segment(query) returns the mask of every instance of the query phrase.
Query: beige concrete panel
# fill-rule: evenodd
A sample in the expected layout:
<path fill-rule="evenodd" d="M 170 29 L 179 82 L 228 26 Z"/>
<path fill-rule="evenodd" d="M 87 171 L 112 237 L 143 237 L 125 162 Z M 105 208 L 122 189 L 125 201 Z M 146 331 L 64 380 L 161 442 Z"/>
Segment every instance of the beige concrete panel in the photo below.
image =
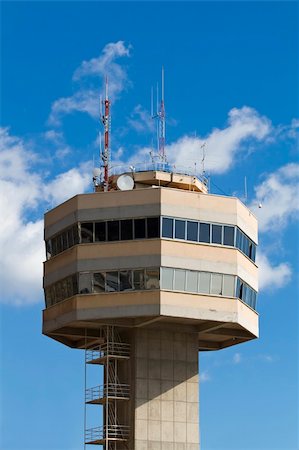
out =
<path fill-rule="evenodd" d="M 148 441 L 148 450 L 163 450 L 162 445 L 160 441 Z"/>
<path fill-rule="evenodd" d="M 136 379 L 135 383 L 136 397 L 138 399 L 148 399 L 148 388 L 147 383 L 143 380 L 145 379 L 137 378 Z"/>
<path fill-rule="evenodd" d="M 178 426 L 178 423 L 177 426 L 174 427 L 174 441 L 176 442 L 185 443 L 187 438 L 187 424 L 182 422 L 180 422 Z"/>
<path fill-rule="evenodd" d="M 175 360 L 173 364 L 173 377 L 174 381 L 182 382 L 182 381 L 186 380 L 187 376 L 187 363 L 184 361 Z"/>
<path fill-rule="evenodd" d="M 148 362 L 148 375 L 149 379 L 160 379 L 161 375 L 161 372 L 160 361 L 155 359 L 149 359 Z"/>
<path fill-rule="evenodd" d="M 187 355 L 187 349 L 186 342 L 177 340 L 174 343 L 174 359 L 177 361 L 186 361 Z"/>
<path fill-rule="evenodd" d="M 186 401 L 186 397 L 187 393 L 186 388 L 186 384 L 185 382 L 181 382 L 183 383 L 175 384 L 173 388 L 174 392 L 174 401 L 181 402 L 182 402 Z"/>
<path fill-rule="evenodd" d="M 163 339 L 163 337 L 162 337 L 160 345 L 161 345 L 161 358 L 164 359 L 173 359 L 173 341 L 169 339 Z"/>
<path fill-rule="evenodd" d="M 133 450 L 148 450 L 148 441 L 146 440 L 135 440 L 135 449 Z"/>
<path fill-rule="evenodd" d="M 44 217 L 45 227 L 48 227 L 67 216 L 75 213 L 78 208 L 78 195 L 77 195 L 66 201 L 49 211 L 45 213 Z"/>
<path fill-rule="evenodd" d="M 161 379 L 166 380 L 172 380 L 174 375 L 174 361 L 172 360 L 166 359 L 168 360 L 161 360 Z"/>
<path fill-rule="evenodd" d="M 135 421 L 135 438 L 141 440 L 146 440 L 148 437 L 148 421 L 146 420 L 142 420 L 138 419 L 136 420 Z"/>
<path fill-rule="evenodd" d="M 199 425 L 194 423 L 187 423 L 187 443 L 196 444 L 198 445 L 199 441 Z"/>
<path fill-rule="evenodd" d="M 198 360 L 197 362 L 198 356 L 198 347 L 197 350 L 196 355 L 191 359 L 194 359 L 194 361 L 189 361 L 190 358 L 188 358 L 188 363 L 187 361 L 186 365 L 186 379 L 190 382 L 198 383 Z"/>
<path fill-rule="evenodd" d="M 195 443 L 187 443 L 186 446 L 186 450 L 199 450 L 199 440 L 198 443 L 194 444 Z"/>
<path fill-rule="evenodd" d="M 172 401 L 163 401 L 165 400 L 161 401 L 161 420 L 163 421 L 167 421 L 172 422 L 174 419 L 174 402 Z"/>
<path fill-rule="evenodd" d="M 161 437 L 161 422 L 158 420 L 149 420 L 148 423 L 148 440 L 151 441 L 160 441 Z"/>
<path fill-rule="evenodd" d="M 136 398 L 135 409 L 135 418 L 138 420 L 142 419 L 143 420 L 147 420 L 148 418 L 148 406 L 147 402 L 142 399 Z"/>
<path fill-rule="evenodd" d="M 148 379 L 148 398 L 151 399 L 155 399 L 159 400 L 162 398 L 161 395 L 162 391 L 161 390 L 161 382 L 160 378 L 158 379 Z"/>
<path fill-rule="evenodd" d="M 137 358 L 135 359 L 136 375 L 138 378 L 142 378 L 147 379 L 148 373 L 148 358 L 146 357 L 144 358 Z"/>
<path fill-rule="evenodd" d="M 244 303 L 240 300 L 238 300 L 238 320 L 239 324 L 249 331 L 257 337 L 259 336 L 259 317 L 258 313 L 250 308 Z"/>
<path fill-rule="evenodd" d="M 174 434 L 174 423 L 171 421 L 162 421 L 161 424 L 161 440 L 163 443 L 163 447 L 165 442 L 173 442 Z"/>
<path fill-rule="evenodd" d="M 148 342 L 148 357 L 151 359 L 160 360 L 161 354 L 160 343 L 160 339 L 149 339 Z"/>
<path fill-rule="evenodd" d="M 198 427 L 199 409 L 198 402 L 195 403 L 187 402 L 187 422 L 196 424 Z"/>
<path fill-rule="evenodd" d="M 187 418 L 187 403 L 183 401 L 174 401 L 174 421 L 177 422 L 186 422 Z"/>
<path fill-rule="evenodd" d="M 162 401 L 172 401 L 174 400 L 173 381 L 163 380 L 161 380 L 161 397 Z"/>
<path fill-rule="evenodd" d="M 198 390 L 198 385 L 195 383 L 191 383 L 187 382 L 186 384 L 187 388 L 187 402 L 198 402 L 199 393 Z"/>
<path fill-rule="evenodd" d="M 174 450 L 186 450 L 186 446 L 187 444 L 185 443 L 177 442 L 175 443 L 174 444 Z"/>

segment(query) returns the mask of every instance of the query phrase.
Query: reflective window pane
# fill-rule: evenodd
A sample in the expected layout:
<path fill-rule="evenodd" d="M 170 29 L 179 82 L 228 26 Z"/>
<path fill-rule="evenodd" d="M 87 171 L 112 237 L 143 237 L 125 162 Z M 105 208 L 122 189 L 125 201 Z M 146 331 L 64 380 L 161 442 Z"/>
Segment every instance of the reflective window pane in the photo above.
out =
<path fill-rule="evenodd" d="M 211 243 L 210 242 L 210 224 L 204 223 L 200 223 L 199 240 L 201 242 Z"/>
<path fill-rule="evenodd" d="M 213 272 L 212 276 L 211 285 L 211 294 L 218 295 L 222 295 L 222 274 L 214 274 Z"/>
<path fill-rule="evenodd" d="M 64 278 L 61 282 L 61 293 L 62 299 L 66 299 L 68 297 L 67 280 L 65 279 Z"/>
<path fill-rule="evenodd" d="M 132 271 L 130 270 L 126 271 L 120 271 L 119 277 L 120 288 L 119 286 L 120 291 L 124 291 L 133 289 Z"/>
<path fill-rule="evenodd" d="M 162 237 L 171 238 L 173 238 L 173 224 L 174 220 L 173 219 L 164 217 L 162 220 Z"/>
<path fill-rule="evenodd" d="M 74 295 L 73 292 L 72 276 L 68 276 L 66 280 L 67 284 L 67 297 L 70 297 Z"/>
<path fill-rule="evenodd" d="M 199 275 L 199 290 L 198 288 L 199 293 L 203 293 L 206 294 L 210 293 L 210 286 L 211 274 L 207 272 L 201 272 Z"/>
<path fill-rule="evenodd" d="M 62 249 L 63 251 L 67 249 L 68 248 L 68 244 L 67 231 L 66 231 L 62 233 Z"/>
<path fill-rule="evenodd" d="M 155 217 L 151 218 L 147 218 L 147 237 L 150 238 L 155 238 L 160 237 L 160 218 L 158 217 Z"/>
<path fill-rule="evenodd" d="M 174 290 L 184 291 L 185 289 L 185 285 L 186 271 L 182 269 L 175 269 L 174 278 Z"/>
<path fill-rule="evenodd" d="M 78 224 L 77 224 L 72 227 L 72 228 L 74 240 L 74 245 L 80 244 L 79 243 L 79 231 Z"/>
<path fill-rule="evenodd" d="M 241 249 L 241 242 L 242 234 L 238 228 L 237 227 L 236 243 L 236 247 L 240 249 Z"/>
<path fill-rule="evenodd" d="M 68 242 L 68 246 L 69 248 L 73 246 L 74 245 L 74 241 L 73 228 L 69 228 L 71 229 L 67 230 Z"/>
<path fill-rule="evenodd" d="M 162 268 L 162 288 L 172 290 L 173 288 L 174 269 L 172 268 Z"/>
<path fill-rule="evenodd" d="M 185 234 L 186 222 L 183 220 L 175 220 L 175 238 L 178 239 L 185 239 Z"/>
<path fill-rule="evenodd" d="M 133 279 L 134 289 L 137 290 L 144 290 L 145 288 L 145 271 L 143 270 L 134 270 L 133 273 Z"/>
<path fill-rule="evenodd" d="M 251 258 L 253 262 L 255 262 L 256 256 L 256 246 L 253 242 L 252 247 L 252 251 Z"/>
<path fill-rule="evenodd" d="M 98 241 L 102 242 L 106 241 L 106 222 L 102 221 L 104 222 L 96 222 L 95 225 L 95 241 L 100 242 Z"/>
<path fill-rule="evenodd" d="M 159 281 L 159 269 L 146 269 L 145 286 L 146 289 L 158 289 L 160 284 Z"/>
<path fill-rule="evenodd" d="M 52 254 L 52 244 L 51 240 L 47 240 L 49 241 L 46 241 L 46 256 L 47 260 L 51 258 Z"/>
<path fill-rule="evenodd" d="M 194 271 L 187 271 L 186 276 L 186 291 L 191 292 L 197 292 L 198 286 L 198 272 Z"/>
<path fill-rule="evenodd" d="M 213 223 L 212 228 L 212 243 L 219 244 L 223 243 L 222 242 L 222 226 L 220 225 L 214 225 Z"/>
<path fill-rule="evenodd" d="M 196 222 L 187 221 L 187 240 L 192 241 L 197 241 L 198 237 L 198 223 Z"/>
<path fill-rule="evenodd" d="M 235 277 L 231 275 L 223 275 L 223 290 L 222 295 L 227 296 L 234 297 L 235 287 Z"/>
<path fill-rule="evenodd" d="M 59 236 L 56 236 L 55 241 L 56 239 L 57 253 L 58 254 L 62 252 L 62 242 L 61 235 L 57 235 Z"/>
<path fill-rule="evenodd" d="M 107 222 L 108 234 L 108 241 L 115 241 L 119 240 L 119 221 L 109 221 Z"/>
<path fill-rule="evenodd" d="M 90 222 L 84 223 L 85 222 L 81 223 L 81 243 L 92 243 L 93 241 L 93 222 L 89 223 Z"/>
<path fill-rule="evenodd" d="M 94 273 L 93 276 L 93 292 L 98 293 L 106 292 L 105 291 L 105 273 Z"/>
<path fill-rule="evenodd" d="M 54 239 L 53 237 L 51 241 L 52 243 L 52 256 L 55 256 L 57 253 L 57 239 L 55 236 Z"/>
<path fill-rule="evenodd" d="M 112 272 L 107 272 L 106 275 L 106 291 L 110 292 L 119 291 L 119 278 L 117 270 Z"/>
<path fill-rule="evenodd" d="M 142 239 L 146 237 L 146 220 L 144 219 L 134 219 L 134 235 L 135 239 Z"/>
<path fill-rule="evenodd" d="M 223 243 L 225 245 L 234 246 L 234 227 L 226 226 L 224 226 L 224 230 Z"/>
<path fill-rule="evenodd" d="M 131 219 L 127 220 L 121 220 L 120 222 L 121 240 L 129 240 L 133 239 L 133 220 Z"/>
<path fill-rule="evenodd" d="M 82 294 L 88 294 L 92 292 L 92 285 L 91 274 L 88 272 L 82 272 L 80 273 L 79 274 L 79 293 Z"/>

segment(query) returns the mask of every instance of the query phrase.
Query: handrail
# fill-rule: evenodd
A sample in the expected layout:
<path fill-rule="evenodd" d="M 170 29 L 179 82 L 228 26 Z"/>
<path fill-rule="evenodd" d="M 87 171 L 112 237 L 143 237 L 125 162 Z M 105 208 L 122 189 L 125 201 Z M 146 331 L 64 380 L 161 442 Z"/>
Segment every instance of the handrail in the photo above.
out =
<path fill-rule="evenodd" d="M 124 440 L 128 439 L 129 435 L 130 427 L 123 425 L 106 425 L 102 426 L 88 429 L 85 430 L 85 441 L 86 443 L 95 441 L 99 440 L 110 439 L 115 439 Z"/>
<path fill-rule="evenodd" d="M 112 357 L 130 357 L 130 344 L 124 343 L 113 343 L 109 342 L 98 346 L 88 350 L 86 350 L 86 362 L 90 362 L 94 360 L 109 356 Z"/>
<path fill-rule="evenodd" d="M 85 398 L 86 402 L 88 402 L 105 398 L 113 397 L 124 398 L 130 398 L 130 385 L 126 384 L 116 383 L 109 383 L 107 384 L 101 385 L 86 389 L 85 394 Z"/>

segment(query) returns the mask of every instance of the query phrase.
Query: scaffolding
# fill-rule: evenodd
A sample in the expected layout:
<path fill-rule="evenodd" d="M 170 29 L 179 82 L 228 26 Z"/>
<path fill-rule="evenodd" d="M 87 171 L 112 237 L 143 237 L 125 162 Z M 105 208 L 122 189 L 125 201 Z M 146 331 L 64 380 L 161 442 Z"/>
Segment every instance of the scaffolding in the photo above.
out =
<path fill-rule="evenodd" d="M 129 439 L 130 429 L 128 424 L 120 423 L 118 415 L 118 406 L 120 401 L 128 401 L 130 398 L 130 386 L 119 381 L 119 364 L 130 358 L 130 344 L 122 342 L 119 334 L 114 326 L 106 326 L 104 330 L 104 343 L 100 343 L 90 348 L 85 348 L 85 436 L 84 443 L 92 445 L 102 445 L 105 450 L 118 450 L 117 443 L 122 441 L 125 445 Z M 103 425 L 91 428 L 86 428 L 86 405 L 103 405 Z M 87 365 L 102 365 L 104 370 L 104 384 L 93 387 L 87 388 L 87 375 Z"/>

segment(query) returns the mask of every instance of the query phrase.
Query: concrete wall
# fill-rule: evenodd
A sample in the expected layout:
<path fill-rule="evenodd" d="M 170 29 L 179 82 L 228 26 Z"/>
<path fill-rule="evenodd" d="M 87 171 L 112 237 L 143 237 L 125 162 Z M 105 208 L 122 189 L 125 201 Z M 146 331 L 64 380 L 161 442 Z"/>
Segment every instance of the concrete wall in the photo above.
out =
<path fill-rule="evenodd" d="M 135 397 L 135 417 L 134 421 L 135 427 L 134 450 L 199 450 L 199 396 L 198 373 L 198 347 L 197 334 L 157 330 L 135 330 L 135 341 L 134 364 L 135 370 L 134 385 Z"/>

